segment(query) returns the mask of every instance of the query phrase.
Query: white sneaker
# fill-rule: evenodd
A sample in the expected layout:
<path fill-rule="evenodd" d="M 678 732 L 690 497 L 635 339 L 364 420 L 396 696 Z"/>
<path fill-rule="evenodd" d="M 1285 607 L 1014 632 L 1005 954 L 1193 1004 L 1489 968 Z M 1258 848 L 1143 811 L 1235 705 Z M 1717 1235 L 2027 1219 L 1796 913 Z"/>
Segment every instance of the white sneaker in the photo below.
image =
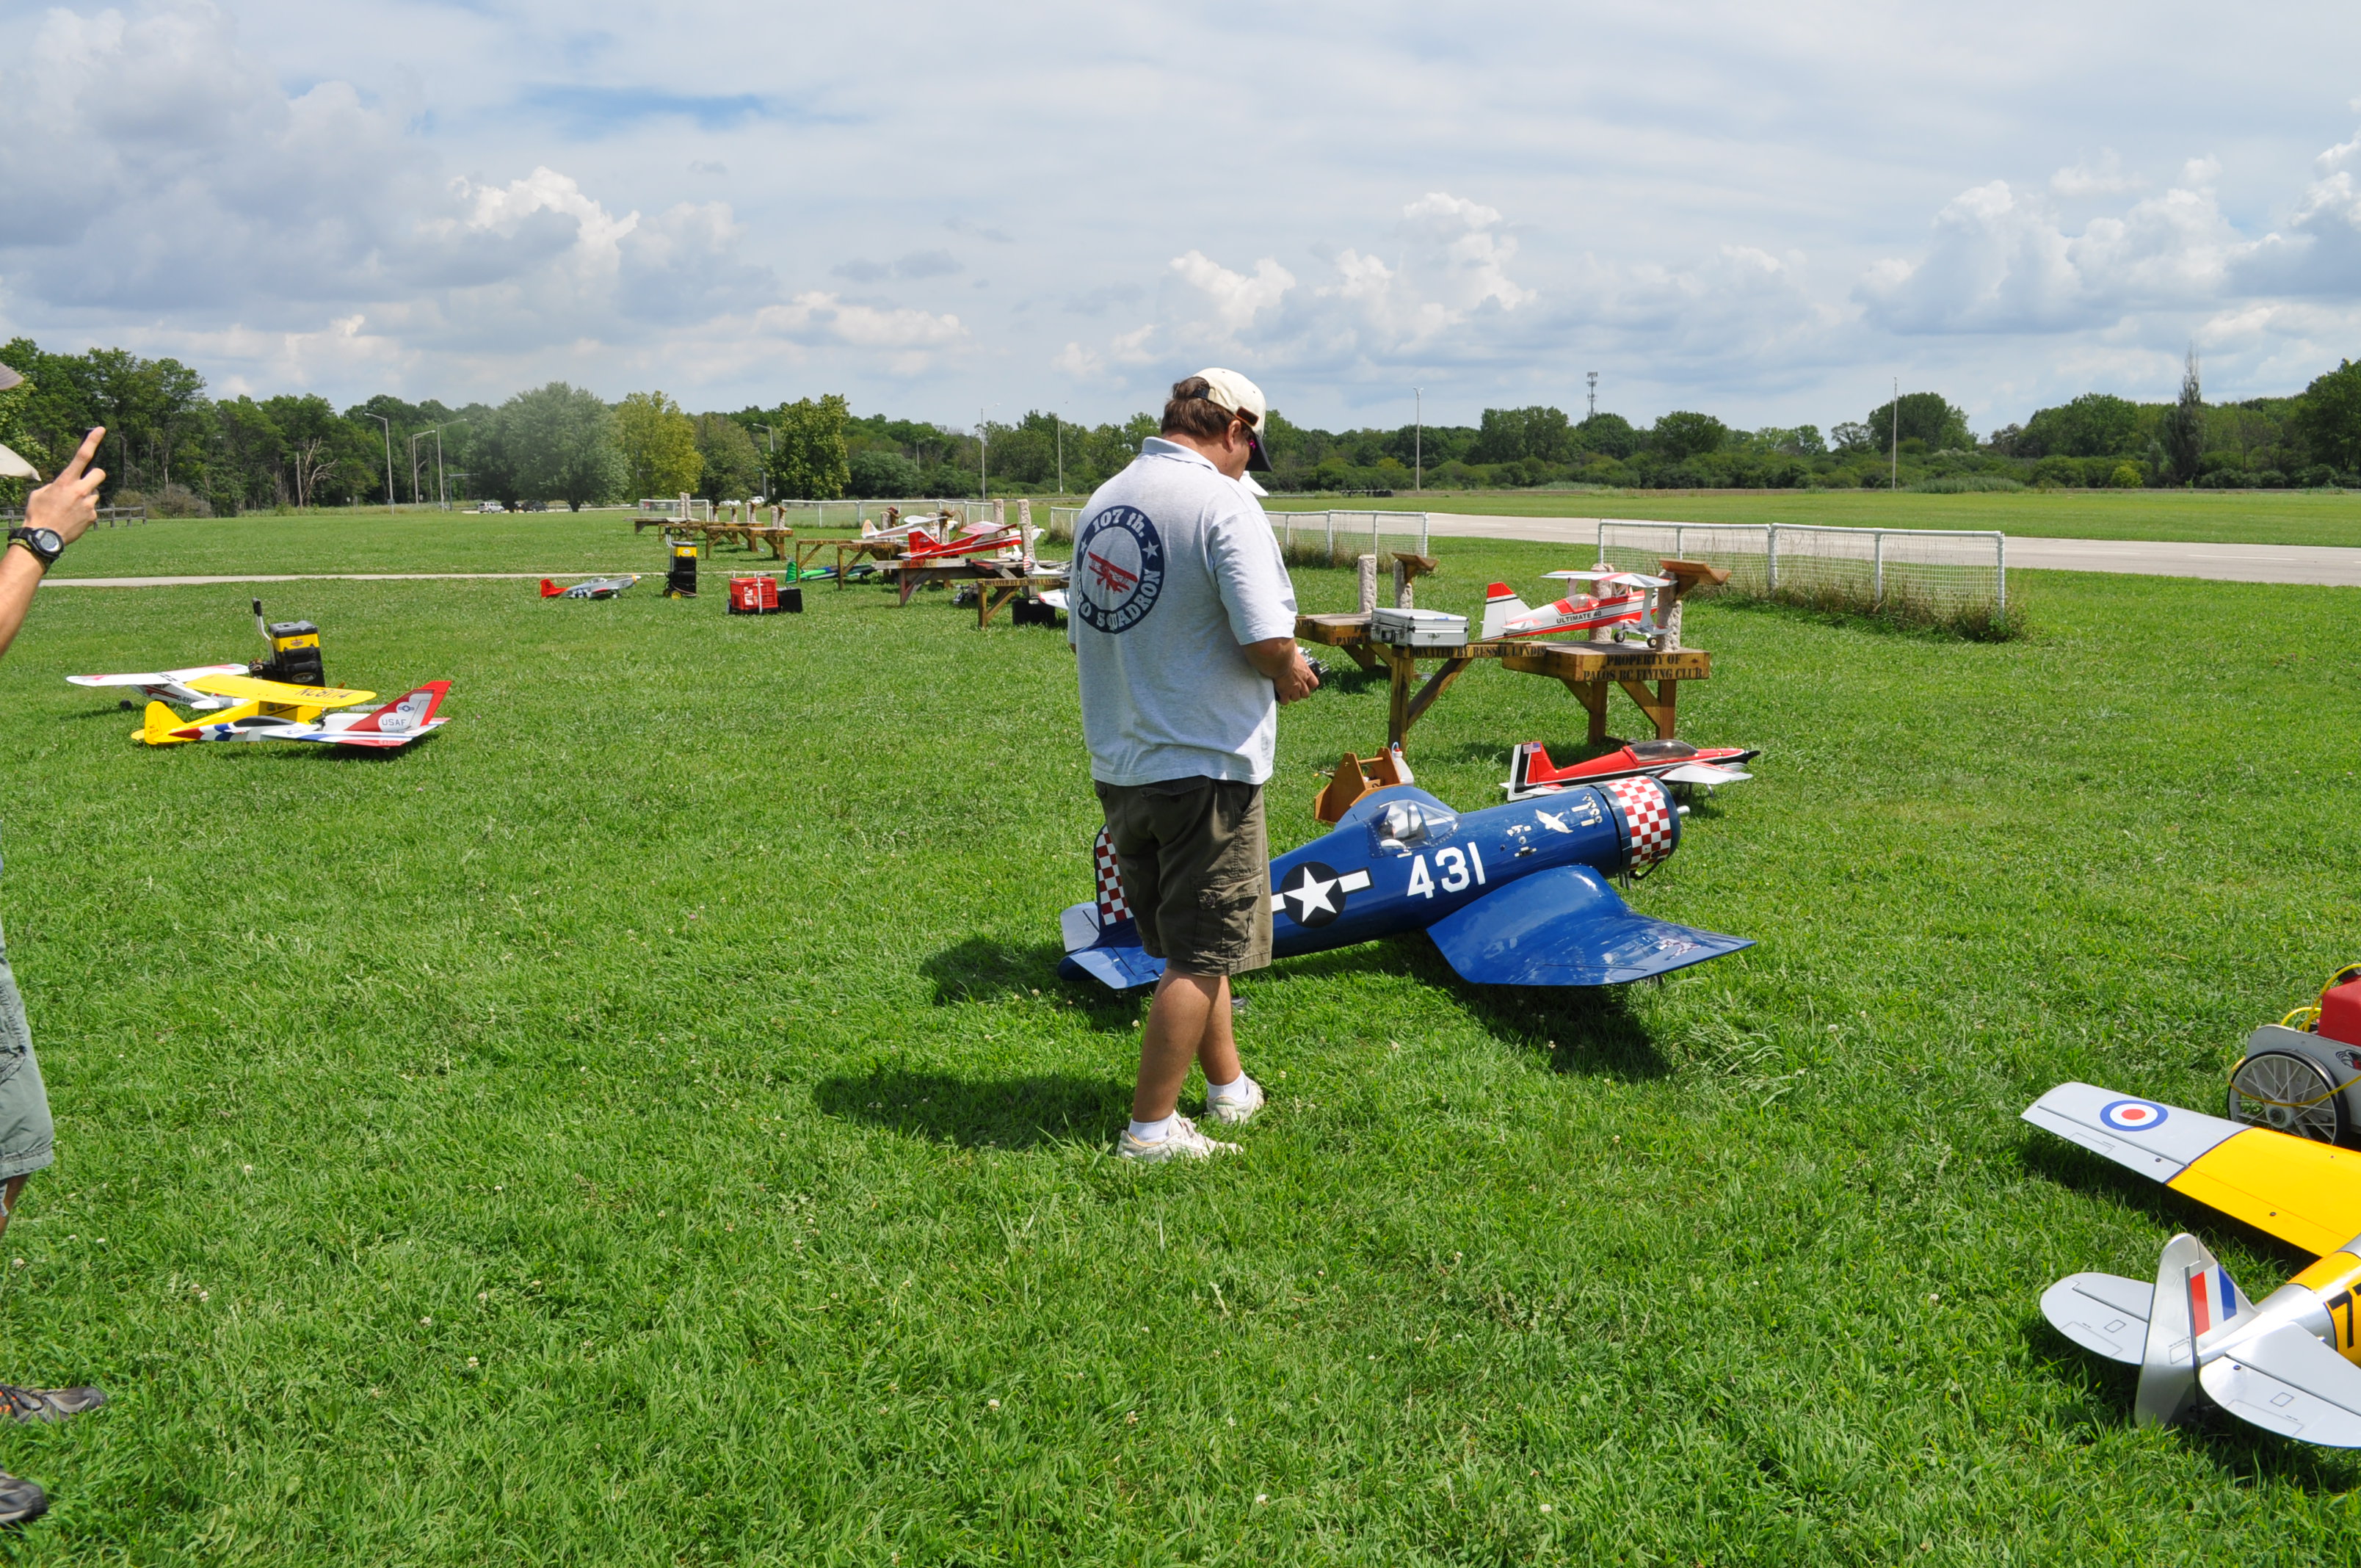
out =
<path fill-rule="evenodd" d="M 1156 1142 L 1138 1139 L 1126 1128 L 1119 1137 L 1118 1157 L 1151 1163 L 1177 1157 L 1204 1159 L 1218 1154 L 1243 1152 L 1238 1145 L 1210 1139 L 1201 1133 L 1188 1117 L 1175 1114 L 1169 1135 Z"/>
<path fill-rule="evenodd" d="M 1265 1105 L 1267 1097 L 1260 1084 L 1247 1076 L 1243 1095 L 1208 1096 L 1206 1114 L 1213 1120 L 1227 1125 L 1236 1125 L 1246 1124 Z"/>

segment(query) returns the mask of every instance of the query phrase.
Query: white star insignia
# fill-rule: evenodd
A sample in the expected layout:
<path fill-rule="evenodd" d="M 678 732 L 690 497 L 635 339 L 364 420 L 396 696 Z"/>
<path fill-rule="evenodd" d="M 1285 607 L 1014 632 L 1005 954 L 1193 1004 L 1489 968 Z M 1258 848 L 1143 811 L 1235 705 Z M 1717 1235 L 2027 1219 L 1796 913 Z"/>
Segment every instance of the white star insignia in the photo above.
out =
<path fill-rule="evenodd" d="M 1334 913 L 1335 905 L 1329 900 L 1328 894 L 1336 884 L 1336 880 L 1307 879 L 1301 885 L 1286 893 L 1285 896 L 1296 900 L 1300 906 L 1296 917 L 1300 922 L 1315 909 Z"/>

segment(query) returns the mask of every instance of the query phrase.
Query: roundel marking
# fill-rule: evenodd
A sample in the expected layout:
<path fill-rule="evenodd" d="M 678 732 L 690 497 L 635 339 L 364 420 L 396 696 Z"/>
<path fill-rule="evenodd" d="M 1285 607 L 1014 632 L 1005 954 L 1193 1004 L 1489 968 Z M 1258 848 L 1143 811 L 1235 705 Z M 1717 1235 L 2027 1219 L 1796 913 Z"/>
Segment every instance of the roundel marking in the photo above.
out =
<path fill-rule="evenodd" d="M 2111 1102 L 2101 1109 L 2100 1119 L 2107 1127 L 2121 1132 L 2135 1133 L 2149 1131 L 2167 1120 L 2169 1113 L 2167 1107 L 2149 1102 L 2127 1099 Z"/>
<path fill-rule="evenodd" d="M 1342 915 L 1346 900 L 1343 878 L 1324 864 L 1306 861 L 1288 872 L 1278 890 L 1278 903 L 1301 927 L 1317 928 L 1334 922 Z"/>
<path fill-rule="evenodd" d="M 1072 595 L 1073 610 L 1087 625 L 1104 633 L 1119 634 L 1140 621 L 1156 607 L 1164 581 L 1166 562 L 1159 534 L 1147 514 L 1130 506 L 1108 506 L 1090 519 L 1076 542 L 1073 576 L 1079 590 Z"/>

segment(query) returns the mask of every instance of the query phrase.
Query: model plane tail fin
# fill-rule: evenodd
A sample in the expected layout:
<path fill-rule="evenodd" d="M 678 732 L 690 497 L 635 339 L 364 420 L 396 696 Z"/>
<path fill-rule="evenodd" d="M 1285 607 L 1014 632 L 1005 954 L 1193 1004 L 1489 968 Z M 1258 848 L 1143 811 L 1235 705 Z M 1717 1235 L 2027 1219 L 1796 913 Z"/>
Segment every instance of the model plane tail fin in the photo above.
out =
<path fill-rule="evenodd" d="M 1519 742 L 1512 750 L 1510 761 L 1510 776 L 1503 786 L 1510 802 L 1553 787 L 1550 782 L 1556 771 L 1542 741 Z M 1487 636 L 1492 635 L 1488 624 Z"/>
<path fill-rule="evenodd" d="M 1530 608 L 1503 583 L 1495 582 L 1488 587 L 1481 635 L 1483 640 L 1492 640 L 1501 635 L 1510 620 L 1529 611 Z"/>
<path fill-rule="evenodd" d="M 565 591 L 545 576 L 540 582 L 540 598 L 561 597 Z"/>
<path fill-rule="evenodd" d="M 431 720 L 452 683 L 440 680 L 414 689 L 370 713 L 348 729 L 347 733 L 409 734 L 422 729 Z"/>
<path fill-rule="evenodd" d="M 148 745 L 163 745 L 178 743 L 190 738 L 174 733 L 185 727 L 185 721 L 166 704 L 151 700 L 144 709 L 142 728 L 137 737 Z"/>
<path fill-rule="evenodd" d="M 2135 1422 L 2139 1425 L 2169 1424 L 2181 1418 L 2198 1389 L 2196 1349 L 2198 1339 L 2249 1309 L 2218 1260 L 2195 1238 L 2183 1233 L 2171 1239 L 2161 1252 L 2153 1294 L 2135 1402 Z"/>

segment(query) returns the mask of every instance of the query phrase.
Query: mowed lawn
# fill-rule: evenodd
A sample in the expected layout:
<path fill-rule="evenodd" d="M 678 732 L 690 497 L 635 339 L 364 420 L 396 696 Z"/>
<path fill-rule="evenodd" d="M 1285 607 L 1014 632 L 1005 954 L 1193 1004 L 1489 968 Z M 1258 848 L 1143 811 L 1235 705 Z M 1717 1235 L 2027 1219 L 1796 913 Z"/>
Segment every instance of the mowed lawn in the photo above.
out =
<path fill-rule="evenodd" d="M 1684 492 L 1499 491 L 1367 498 L 1286 496 L 1272 499 L 1274 509 L 1367 508 L 1540 517 L 1629 518 L 1705 522 L 1995 531 L 2024 536 L 2361 547 L 2361 491 L 2182 491 L 2060 489 L 1949 495 L 1883 491 Z"/>
<path fill-rule="evenodd" d="M 1274 1092 L 1238 1158 L 1191 1169 L 1117 1164 L 1140 1008 L 1056 980 L 1058 910 L 1088 895 L 1095 820 L 1063 638 L 863 588 L 811 588 L 803 617 L 726 618 L 719 598 L 542 603 L 519 581 L 47 591 L 0 672 L 5 921 L 60 1121 L 60 1156 L 5 1235 L 5 1378 L 104 1384 L 111 1408 L 60 1428 L 0 1432 L 0 1464 L 49 1485 L 58 1508 L 7 1550 L 37 1563 L 2297 1563 L 2350 1555 L 2361 1462 L 2235 1428 L 2135 1431 L 2129 1377 L 2048 1331 L 2037 1293 L 2077 1268 L 2150 1277 L 2162 1242 L 2192 1229 L 2260 1296 L 2305 1260 L 2022 1125 L 2019 1108 L 2068 1077 L 2213 1110 L 2238 1041 L 2361 953 L 2352 591 L 2022 574 L 2028 637 L 1978 646 L 1774 610 L 1700 606 L 1688 624 L 1717 672 L 1684 696 L 1685 734 L 1764 747 L 1756 775 L 1690 818 L 1679 855 L 1630 894 L 1642 911 L 1756 938 L 1751 951 L 1626 992 L 1537 993 L 1461 985 L 1422 938 L 1283 963 L 1240 984 L 1246 1060 Z M 61 675 L 249 655 L 248 594 L 323 624 L 331 677 L 388 692 L 448 675 L 452 725 L 408 755 L 360 760 L 258 745 L 140 750 L 127 714 Z M 1477 669 L 1413 732 L 1420 781 L 1464 809 L 1494 803 L 1510 742 L 1579 740 L 1577 705 L 1543 681 Z M 484 523 L 352 523 L 334 561 L 288 551 L 285 522 L 156 525 L 76 548 L 80 572 L 172 537 L 252 569 L 493 569 Z M 1352 677 L 1284 713 L 1271 824 L 1281 846 L 1312 838 L 1316 770 L 1384 740 L 1384 689 Z M 1454 541 L 1433 603 L 1564 565 L 1544 548 Z M 572 540 L 553 519 L 531 565 L 655 565 L 652 540 Z M 1306 608 L 1338 608 L 1347 574 L 1303 574 Z"/>

